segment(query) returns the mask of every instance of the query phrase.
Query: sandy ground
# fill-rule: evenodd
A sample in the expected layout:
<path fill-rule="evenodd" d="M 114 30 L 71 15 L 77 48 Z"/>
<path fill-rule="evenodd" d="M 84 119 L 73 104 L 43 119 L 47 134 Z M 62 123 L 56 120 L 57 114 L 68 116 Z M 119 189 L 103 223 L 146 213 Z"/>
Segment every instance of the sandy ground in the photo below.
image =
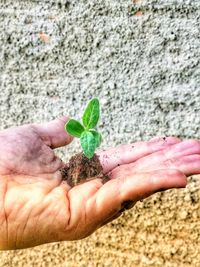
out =
<path fill-rule="evenodd" d="M 65 114 L 80 118 L 80 112 L 91 97 L 99 96 L 102 106 L 102 117 L 100 128 L 104 137 L 103 148 L 137 140 L 147 140 L 154 136 L 176 135 L 182 138 L 200 138 L 200 33 L 200 0 L 187 1 L 177 0 L 144 0 L 124 1 L 106 0 L 94 1 L 82 0 L 60 1 L 0 0 L 0 99 L 1 129 L 24 123 L 46 121 Z M 29 267 L 34 266 L 101 267 L 108 266 L 153 267 L 200 266 L 200 178 L 192 177 L 187 189 L 170 191 L 158 194 L 136 205 L 134 209 L 123 214 L 121 218 L 101 229 L 86 240 L 47 245 L 21 251 L 0 253 L 0 267 L 11 266 Z M 57 152 L 65 160 L 80 149 L 77 141 L 72 145 Z"/>

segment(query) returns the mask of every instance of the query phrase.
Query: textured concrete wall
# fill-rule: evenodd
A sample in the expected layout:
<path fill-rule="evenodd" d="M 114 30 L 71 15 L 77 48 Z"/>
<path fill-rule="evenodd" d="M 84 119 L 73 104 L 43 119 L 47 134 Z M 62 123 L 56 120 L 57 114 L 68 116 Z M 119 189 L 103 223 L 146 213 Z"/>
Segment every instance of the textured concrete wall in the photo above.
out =
<path fill-rule="evenodd" d="M 102 104 L 102 121 L 100 126 L 105 140 L 103 147 L 140 140 L 148 139 L 153 136 L 174 135 L 184 138 L 194 137 L 200 139 L 200 0 L 178 0 L 101 0 L 97 1 L 81 0 L 58 1 L 0 0 L 0 99 L 1 129 L 14 125 L 49 120 L 63 114 L 80 117 L 80 111 L 91 97 L 98 96 Z M 47 245 L 22 251 L 0 253 L 0 267 L 9 266 L 29 267 L 34 266 L 60 267 L 106 266 L 155 267 L 200 266 L 200 178 L 192 177 L 186 190 L 175 190 L 158 194 L 137 205 L 133 210 L 126 213 L 118 220 L 99 230 L 95 234 L 83 241 Z M 58 151 L 65 160 L 80 148 L 75 141 L 68 149 L 62 149 Z"/>

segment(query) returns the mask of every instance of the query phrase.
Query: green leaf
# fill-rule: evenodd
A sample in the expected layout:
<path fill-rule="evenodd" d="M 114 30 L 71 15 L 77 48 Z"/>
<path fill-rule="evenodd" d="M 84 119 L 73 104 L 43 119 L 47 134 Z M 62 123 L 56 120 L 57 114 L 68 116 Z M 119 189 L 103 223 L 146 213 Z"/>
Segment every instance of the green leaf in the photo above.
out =
<path fill-rule="evenodd" d="M 81 123 L 73 119 L 70 119 L 65 125 L 65 130 L 72 136 L 80 138 L 82 133 L 83 133 L 85 129 L 84 128 L 81 124 Z"/>
<path fill-rule="evenodd" d="M 95 130 L 90 130 L 90 131 L 93 135 L 95 139 L 96 143 L 96 147 L 99 147 L 102 141 L 102 135 Z"/>
<path fill-rule="evenodd" d="M 96 98 L 95 98 L 91 100 L 86 108 L 82 119 L 83 121 L 84 126 L 88 129 L 90 129 L 94 128 L 97 124 L 99 119 L 100 113 L 100 109 L 99 100 Z"/>
<path fill-rule="evenodd" d="M 80 142 L 81 140 L 81 145 L 84 153 L 87 158 L 91 159 L 93 157 L 96 147 L 96 142 L 95 138 L 92 133 L 88 131 L 84 131 L 81 135 Z"/>

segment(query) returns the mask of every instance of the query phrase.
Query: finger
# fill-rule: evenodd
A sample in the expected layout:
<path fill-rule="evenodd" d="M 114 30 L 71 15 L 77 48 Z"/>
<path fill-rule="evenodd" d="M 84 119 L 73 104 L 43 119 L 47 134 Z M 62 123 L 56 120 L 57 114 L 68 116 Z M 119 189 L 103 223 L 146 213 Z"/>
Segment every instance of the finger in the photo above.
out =
<path fill-rule="evenodd" d="M 190 156 L 185 156 L 181 158 L 174 158 L 168 159 L 158 164 L 148 164 L 148 166 L 143 166 L 143 168 L 141 163 L 139 168 L 138 167 L 139 165 L 135 164 L 137 165 L 131 169 L 136 172 L 141 171 L 141 166 L 143 170 L 150 171 L 168 168 L 169 169 L 177 169 L 184 173 L 185 175 L 189 175 L 200 174 L 200 155 L 188 155 Z M 123 170 L 120 171 L 123 172 Z"/>
<path fill-rule="evenodd" d="M 166 150 L 165 154 L 168 159 L 170 157 L 176 155 L 176 157 L 185 156 L 187 155 L 200 154 L 200 141 L 192 139 L 190 140 L 183 141 Z"/>
<path fill-rule="evenodd" d="M 76 224 L 78 217 L 78 224 L 80 220 L 81 222 L 81 218 L 84 218 L 84 222 L 86 223 L 86 219 L 91 222 L 94 222 L 95 225 L 95 219 L 93 218 L 92 217 L 90 221 L 90 215 L 93 216 L 93 214 L 91 214 L 93 210 L 93 202 L 91 206 L 89 202 L 88 202 L 91 198 L 92 196 L 96 194 L 96 193 L 103 184 L 101 179 L 96 179 L 80 184 L 74 187 L 69 190 L 68 195 L 70 202 L 71 209 L 70 224 Z"/>
<path fill-rule="evenodd" d="M 150 171 L 154 170 L 171 168 L 172 169 L 178 169 L 183 172 L 187 175 L 192 174 L 198 174 L 200 171 L 200 142 L 195 140 L 190 140 L 186 141 L 183 141 L 170 147 L 142 158 L 132 164 L 128 164 L 131 169 L 136 172 L 143 171 Z"/>
<path fill-rule="evenodd" d="M 177 138 L 173 137 L 169 137 L 165 138 L 155 138 L 149 141 L 145 142 L 139 142 L 127 145 L 122 145 L 116 148 L 113 148 L 109 150 L 100 152 L 98 153 L 99 157 L 100 160 L 103 167 L 104 173 L 106 173 L 118 166 L 122 164 L 127 164 L 135 161 L 143 157 L 155 152 L 171 146 L 180 142 L 181 141 Z"/>
<path fill-rule="evenodd" d="M 121 209 L 123 207 L 123 203 L 127 201 L 137 201 L 151 195 L 156 192 L 165 190 L 173 188 L 181 188 L 186 186 L 186 178 L 184 174 L 176 170 L 161 170 L 148 173 L 133 174 L 126 177 L 122 176 L 116 177 L 105 184 L 101 187 L 94 197 L 93 202 L 93 215 L 101 222 L 105 221 L 113 215 L 118 213 Z"/>
<path fill-rule="evenodd" d="M 42 124 L 34 124 L 34 126 L 36 129 L 41 138 L 43 139 L 46 144 L 52 148 L 57 148 L 68 144 L 74 139 L 65 131 L 64 126 L 69 119 L 68 117 L 62 117 L 49 122 Z"/>

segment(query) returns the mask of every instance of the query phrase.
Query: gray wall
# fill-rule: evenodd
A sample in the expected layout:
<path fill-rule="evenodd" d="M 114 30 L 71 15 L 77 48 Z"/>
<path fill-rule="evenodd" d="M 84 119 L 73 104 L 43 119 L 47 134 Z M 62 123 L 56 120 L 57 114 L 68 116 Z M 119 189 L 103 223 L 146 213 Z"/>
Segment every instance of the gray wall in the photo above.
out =
<path fill-rule="evenodd" d="M 200 138 L 200 0 L 132 0 L 104 0 L 94 1 L 84 0 L 56 1 L 0 0 L 0 99 L 1 129 L 24 123 L 45 121 L 67 113 L 79 119 L 87 101 L 94 96 L 99 96 L 102 106 L 102 119 L 100 125 L 104 138 L 103 147 L 140 140 L 146 140 L 154 136 L 176 135 L 185 138 Z M 153 263 L 138 262 L 142 265 L 130 260 L 130 266 L 176 266 L 174 262 L 170 265 L 162 250 Z M 72 260 L 70 266 L 88 266 L 87 255 L 84 265 L 85 253 L 92 239 L 71 246 L 86 246 L 81 255 L 80 260 Z M 79 150 L 78 142 L 72 144 L 65 155 L 66 149 L 59 152 L 61 156 L 68 158 L 74 152 Z M 100 255 L 99 262 L 91 261 L 92 266 L 104 266 L 109 257 L 101 261 L 104 254 Z M 123 247 L 116 252 L 118 256 L 116 266 L 123 266 L 122 254 Z M 2 254 L 2 266 L 7 266 L 6 259 L 13 259 L 13 254 Z M 200 266 L 200 256 L 194 256 L 191 261 L 193 266 Z M 189 266 L 184 257 L 181 253 L 176 263 L 182 262 L 182 266 Z M 179 217 L 174 218 L 174 222 L 167 217 L 167 222 L 173 229 L 173 223 L 179 223 Z M 174 192 L 171 196 L 171 204 L 176 211 L 174 204 L 178 193 Z M 186 210 L 191 209 L 192 202 L 188 204 L 183 201 L 180 206 L 185 205 Z M 126 228 L 118 233 L 118 237 L 131 230 Z M 200 224 L 200 219 L 194 222 L 192 230 Z M 141 206 L 141 216 L 148 216 Z M 35 264 L 29 259 L 29 266 L 43 266 Z M 159 204 L 155 211 L 153 203 L 151 208 L 156 212 L 163 203 Z M 143 255 L 151 255 L 149 247 Z M 187 193 L 182 192 L 183 200 L 186 193 L 190 197 L 190 189 Z M 151 249 L 155 250 L 159 243 L 155 246 L 153 241 Z M 199 244 L 200 240 L 197 234 L 195 242 Z M 143 233 L 148 234 L 148 230 L 144 226 Z M 38 261 L 36 249 L 34 262 Z M 192 189 L 196 183 L 191 179 Z M 190 230 L 185 238 L 188 242 Z M 138 250 L 148 244 L 144 242 Z M 22 258 L 17 254 L 22 265 Z M 103 229 L 102 236 L 107 232 Z M 49 246 L 50 254 L 53 247 Z M 170 235 L 170 229 L 166 234 Z M 114 239 L 116 234 L 112 232 Z"/>

